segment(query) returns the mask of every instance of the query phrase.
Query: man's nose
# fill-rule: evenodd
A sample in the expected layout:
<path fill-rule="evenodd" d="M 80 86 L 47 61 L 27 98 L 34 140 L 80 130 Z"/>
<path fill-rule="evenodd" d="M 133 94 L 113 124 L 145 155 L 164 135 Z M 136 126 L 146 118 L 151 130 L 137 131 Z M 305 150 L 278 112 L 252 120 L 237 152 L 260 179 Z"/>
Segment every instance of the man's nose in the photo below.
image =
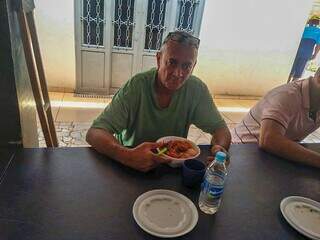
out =
<path fill-rule="evenodd" d="M 183 75 L 183 71 L 181 67 L 179 66 L 178 65 L 175 69 L 174 74 L 176 77 L 182 77 Z"/>

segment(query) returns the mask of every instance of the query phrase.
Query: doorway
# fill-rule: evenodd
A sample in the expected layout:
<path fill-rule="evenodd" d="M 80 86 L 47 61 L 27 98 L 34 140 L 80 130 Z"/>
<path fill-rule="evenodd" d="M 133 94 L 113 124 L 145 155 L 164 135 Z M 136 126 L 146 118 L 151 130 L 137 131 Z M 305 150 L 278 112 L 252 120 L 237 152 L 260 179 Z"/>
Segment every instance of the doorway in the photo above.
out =
<path fill-rule="evenodd" d="M 170 31 L 179 30 L 188 32 L 197 37 L 199 36 L 200 29 L 205 0 L 80 0 L 82 1 L 75 0 L 75 37 L 76 59 L 76 93 L 109 95 L 114 93 L 129 79 L 137 73 L 151 68 L 156 66 L 155 54 L 159 49 L 163 39 Z"/>

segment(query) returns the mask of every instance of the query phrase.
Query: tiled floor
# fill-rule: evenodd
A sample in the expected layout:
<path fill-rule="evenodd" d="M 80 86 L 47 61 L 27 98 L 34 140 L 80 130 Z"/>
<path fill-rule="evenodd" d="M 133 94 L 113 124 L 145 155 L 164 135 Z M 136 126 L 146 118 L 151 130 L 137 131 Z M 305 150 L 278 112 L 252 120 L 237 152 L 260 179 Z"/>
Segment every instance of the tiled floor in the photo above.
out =
<path fill-rule="evenodd" d="M 64 93 L 50 92 L 49 95 L 51 100 L 53 116 L 54 118 L 57 134 L 59 141 L 59 146 L 66 146 L 70 147 L 77 146 L 88 146 L 85 140 L 86 133 L 92 122 L 103 110 L 111 100 L 110 98 L 92 98 L 74 97 L 74 94 L 70 93 Z M 223 97 L 219 98 L 215 98 L 214 101 L 219 110 L 222 114 L 230 129 L 235 126 L 258 100 L 246 99 L 230 99 Z M 194 126 L 191 126 L 189 131 L 188 138 L 192 140 L 197 144 L 206 144 L 210 143 L 210 134 L 205 133 Z M 320 130 L 307 137 L 304 141 L 307 142 L 320 142 Z M 40 147 L 46 147 L 40 126 L 38 129 Z"/>

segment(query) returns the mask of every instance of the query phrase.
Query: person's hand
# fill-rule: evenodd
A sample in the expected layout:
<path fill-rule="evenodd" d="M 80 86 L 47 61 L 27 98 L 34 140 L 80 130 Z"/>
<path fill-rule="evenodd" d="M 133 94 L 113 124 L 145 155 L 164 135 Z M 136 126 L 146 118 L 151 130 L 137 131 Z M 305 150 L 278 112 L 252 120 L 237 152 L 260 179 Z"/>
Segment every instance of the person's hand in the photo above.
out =
<path fill-rule="evenodd" d="M 211 152 L 214 157 L 218 151 L 221 151 L 227 154 L 227 150 L 222 146 L 217 144 L 215 146 L 214 144 L 211 148 Z"/>
<path fill-rule="evenodd" d="M 137 170 L 144 172 L 146 172 L 154 168 L 160 164 L 163 163 L 169 163 L 171 160 L 168 159 L 163 156 L 159 156 L 152 151 L 153 150 L 163 145 L 162 143 L 157 143 L 145 142 L 130 150 L 130 158 L 126 163 L 126 165 Z"/>
<path fill-rule="evenodd" d="M 212 156 L 209 156 L 207 159 L 208 164 L 212 162 L 213 161 L 215 156 L 217 152 L 221 151 L 225 153 L 226 153 L 226 165 L 227 167 L 230 163 L 230 158 L 228 152 L 223 146 L 216 144 L 211 147 L 211 150 Z"/>

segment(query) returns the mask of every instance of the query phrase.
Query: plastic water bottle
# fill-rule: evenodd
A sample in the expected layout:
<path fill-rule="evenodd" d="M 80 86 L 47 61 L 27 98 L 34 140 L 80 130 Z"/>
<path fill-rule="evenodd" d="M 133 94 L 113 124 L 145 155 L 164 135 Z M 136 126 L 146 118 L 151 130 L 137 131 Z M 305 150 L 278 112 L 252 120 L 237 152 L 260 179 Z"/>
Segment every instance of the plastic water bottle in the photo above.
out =
<path fill-rule="evenodd" d="M 220 205 L 222 195 L 224 188 L 224 184 L 227 172 L 225 165 L 226 154 L 223 152 L 217 152 L 214 161 L 208 166 L 205 174 L 203 183 L 201 185 L 201 192 L 199 198 L 199 208 L 205 213 L 209 214 L 213 214 L 217 212 Z"/>

